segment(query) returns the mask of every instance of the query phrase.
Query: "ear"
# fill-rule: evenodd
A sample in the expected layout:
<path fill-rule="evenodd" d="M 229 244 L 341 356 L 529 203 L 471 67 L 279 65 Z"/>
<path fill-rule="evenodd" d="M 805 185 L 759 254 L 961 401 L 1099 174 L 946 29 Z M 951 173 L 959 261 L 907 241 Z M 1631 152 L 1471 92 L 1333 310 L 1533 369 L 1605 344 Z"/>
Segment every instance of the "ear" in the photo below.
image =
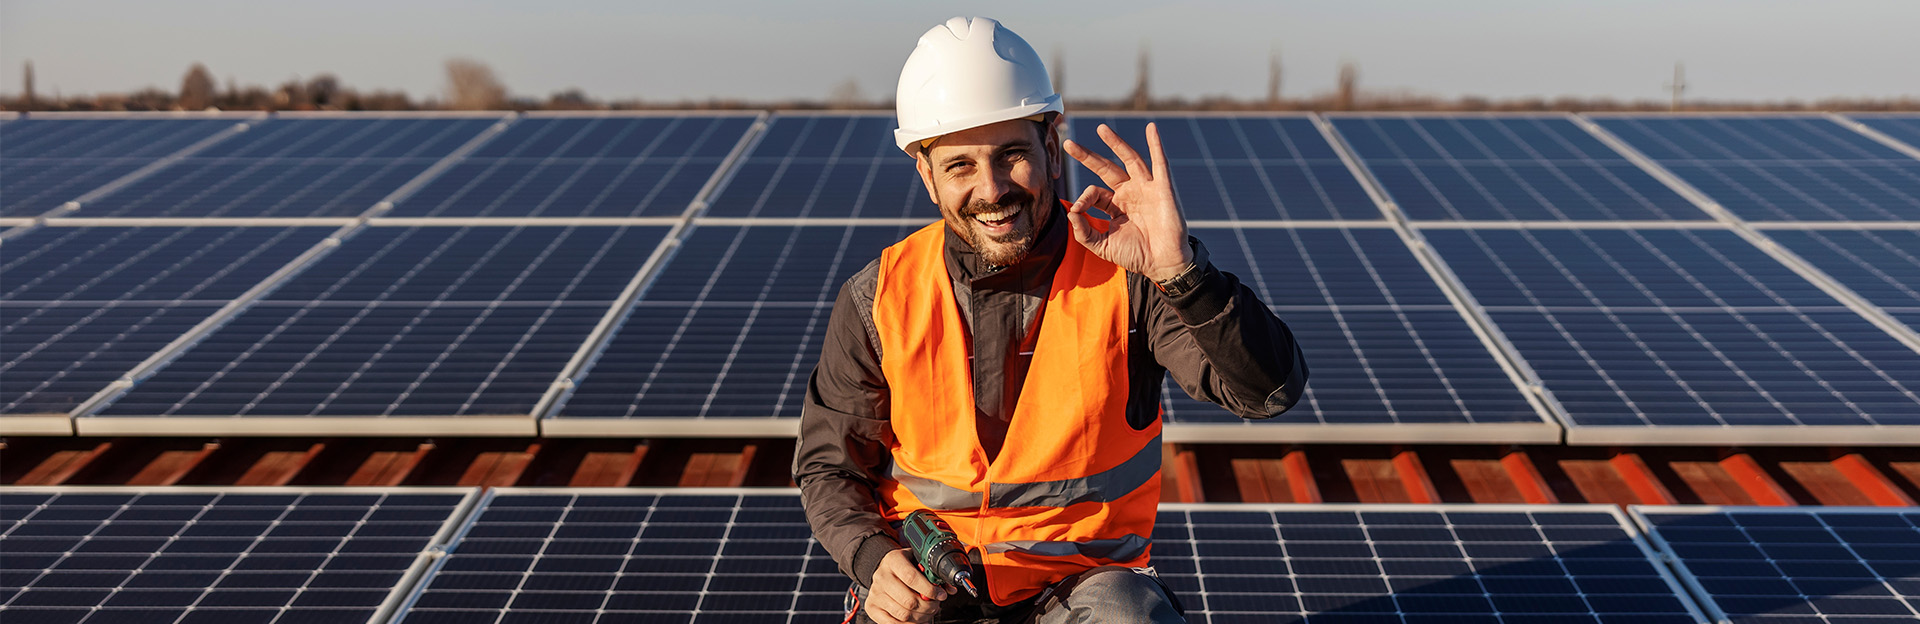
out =
<path fill-rule="evenodd" d="M 1063 143 L 1060 137 L 1060 130 L 1063 126 L 1066 114 L 1054 114 L 1050 122 L 1046 124 L 1044 140 L 1045 148 L 1049 157 L 1049 174 L 1052 180 L 1062 180 L 1064 175 L 1064 158 Z"/>
<path fill-rule="evenodd" d="M 923 148 L 920 152 L 912 154 L 916 161 L 916 168 L 930 199 L 937 207 L 939 203 L 935 189 L 932 169 L 931 169 L 929 149 Z"/>

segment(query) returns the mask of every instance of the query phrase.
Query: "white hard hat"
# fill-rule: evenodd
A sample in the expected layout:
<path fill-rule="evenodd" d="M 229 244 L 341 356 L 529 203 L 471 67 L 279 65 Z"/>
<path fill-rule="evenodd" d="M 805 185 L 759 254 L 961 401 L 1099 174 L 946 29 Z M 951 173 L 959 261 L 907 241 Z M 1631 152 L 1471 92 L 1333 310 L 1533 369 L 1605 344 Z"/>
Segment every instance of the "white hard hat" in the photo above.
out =
<path fill-rule="evenodd" d="M 896 92 L 897 128 L 894 133 L 899 148 L 909 152 L 914 143 L 965 129 L 1052 112 L 1064 112 L 1060 96 L 1054 92 L 1046 68 L 1035 51 L 1026 41 L 993 19 L 954 17 L 924 33 L 903 67 Z"/>

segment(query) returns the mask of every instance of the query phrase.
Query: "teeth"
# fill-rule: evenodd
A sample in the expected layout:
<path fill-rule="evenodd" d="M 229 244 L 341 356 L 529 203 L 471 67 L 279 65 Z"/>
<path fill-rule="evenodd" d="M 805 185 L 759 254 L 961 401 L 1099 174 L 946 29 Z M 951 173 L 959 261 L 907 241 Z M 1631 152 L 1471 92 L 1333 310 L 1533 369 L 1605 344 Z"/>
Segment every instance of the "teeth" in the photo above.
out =
<path fill-rule="evenodd" d="M 984 222 L 990 222 L 1004 220 L 1014 215 L 1016 211 L 1011 209 L 993 213 L 985 213 L 973 215 L 975 219 Z"/>

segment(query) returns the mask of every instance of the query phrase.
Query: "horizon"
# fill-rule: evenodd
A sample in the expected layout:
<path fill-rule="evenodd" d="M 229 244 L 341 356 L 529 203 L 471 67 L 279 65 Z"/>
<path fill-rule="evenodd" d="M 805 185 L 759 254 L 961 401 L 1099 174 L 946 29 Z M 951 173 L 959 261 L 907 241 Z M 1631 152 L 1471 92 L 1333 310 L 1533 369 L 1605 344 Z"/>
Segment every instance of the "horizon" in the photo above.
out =
<path fill-rule="evenodd" d="M 1675 62 L 1686 64 L 1687 100 L 1766 102 L 1852 98 L 1890 99 L 1920 95 L 1920 40 L 1903 31 L 1920 20 L 1920 2 L 1853 0 L 1814 7 L 1778 0 L 1723 0 L 1527 3 L 1516 0 L 1477 0 L 1436 7 L 1410 0 L 1371 0 L 1330 6 L 1223 1 L 1174 6 L 1122 1 L 1110 12 L 1084 2 L 1034 7 L 992 2 L 975 13 L 997 17 L 1028 40 L 1051 65 L 1064 58 L 1068 98 L 1121 99 L 1133 89 L 1141 46 L 1150 48 L 1152 91 L 1156 97 L 1265 99 L 1269 52 L 1282 56 L 1282 97 L 1293 100 L 1332 93 L 1339 64 L 1356 63 L 1363 94 L 1397 93 L 1447 99 L 1603 98 L 1629 102 L 1666 100 Z M 12 0 L 0 6 L 0 94 L 19 95 L 24 61 L 33 62 L 38 94 L 75 97 L 158 89 L 173 92 L 193 62 L 205 63 L 217 83 L 268 87 L 329 73 L 360 91 L 400 91 L 417 100 L 444 98 L 444 62 L 461 56 L 491 65 L 513 96 L 540 99 L 575 88 L 598 100 L 770 102 L 825 99 L 851 79 L 866 102 L 890 101 L 895 74 L 919 33 L 945 19 L 951 10 L 849 0 L 821 9 L 747 0 L 731 0 L 700 6 L 584 0 L 557 7 L 430 0 L 393 5 L 353 0 L 324 7 L 211 0 L 161 6 L 115 0 L 83 4 Z M 672 62 L 633 63 L 633 59 L 672 58 Z"/>

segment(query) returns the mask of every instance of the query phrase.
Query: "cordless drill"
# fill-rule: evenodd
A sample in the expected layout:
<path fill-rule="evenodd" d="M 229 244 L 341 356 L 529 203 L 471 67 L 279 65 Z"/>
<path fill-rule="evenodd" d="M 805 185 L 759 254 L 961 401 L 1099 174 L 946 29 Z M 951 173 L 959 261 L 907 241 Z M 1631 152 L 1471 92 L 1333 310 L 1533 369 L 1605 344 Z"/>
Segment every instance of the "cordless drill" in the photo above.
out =
<path fill-rule="evenodd" d="M 902 531 L 916 564 L 928 580 L 936 585 L 964 588 L 970 595 L 979 596 L 971 580 L 971 568 L 963 546 L 947 523 L 929 511 L 920 510 L 910 513 L 905 520 Z"/>

